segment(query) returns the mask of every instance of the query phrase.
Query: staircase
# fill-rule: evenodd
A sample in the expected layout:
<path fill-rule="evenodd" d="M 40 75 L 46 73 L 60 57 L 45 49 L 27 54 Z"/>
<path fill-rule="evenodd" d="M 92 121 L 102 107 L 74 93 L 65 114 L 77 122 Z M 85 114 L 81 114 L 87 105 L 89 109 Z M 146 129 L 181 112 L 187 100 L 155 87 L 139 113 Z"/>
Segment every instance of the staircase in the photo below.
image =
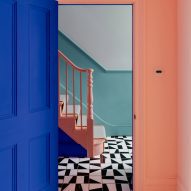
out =
<path fill-rule="evenodd" d="M 88 157 L 92 157 L 98 155 L 99 155 L 103 152 L 105 139 L 106 139 L 106 134 L 105 129 L 103 125 L 94 125 L 93 112 L 93 69 L 84 69 L 77 66 L 70 60 L 60 51 L 58 51 L 59 69 L 59 83 L 60 81 L 60 75 L 64 75 L 64 80 L 63 84 L 65 85 L 65 93 L 60 95 L 60 87 L 59 90 L 59 118 L 58 120 L 59 128 L 69 136 L 75 141 L 87 150 Z M 61 64 L 64 64 L 65 70 L 64 74 L 60 74 L 60 68 Z M 79 98 L 77 99 L 76 95 L 78 92 Z M 76 79 L 76 76 L 79 76 L 79 79 Z M 83 100 L 83 97 L 86 97 L 86 100 Z M 84 78 L 86 82 L 84 85 Z M 85 109 L 83 108 L 85 104 Z"/>

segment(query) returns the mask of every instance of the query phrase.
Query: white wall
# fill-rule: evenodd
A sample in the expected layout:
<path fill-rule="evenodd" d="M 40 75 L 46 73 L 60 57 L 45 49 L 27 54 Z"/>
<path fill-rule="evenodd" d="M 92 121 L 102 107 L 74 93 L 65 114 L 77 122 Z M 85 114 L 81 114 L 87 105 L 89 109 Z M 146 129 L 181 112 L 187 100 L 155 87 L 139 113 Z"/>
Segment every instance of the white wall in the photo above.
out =
<path fill-rule="evenodd" d="M 59 30 L 67 36 L 76 44 L 90 56 L 100 65 L 107 70 L 132 70 L 132 5 L 59 5 Z"/>

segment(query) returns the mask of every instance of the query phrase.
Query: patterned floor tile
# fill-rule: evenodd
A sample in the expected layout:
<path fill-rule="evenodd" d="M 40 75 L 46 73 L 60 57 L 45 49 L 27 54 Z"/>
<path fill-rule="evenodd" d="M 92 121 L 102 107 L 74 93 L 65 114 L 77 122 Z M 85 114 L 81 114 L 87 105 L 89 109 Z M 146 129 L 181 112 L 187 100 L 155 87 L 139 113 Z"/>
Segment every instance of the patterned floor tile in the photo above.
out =
<path fill-rule="evenodd" d="M 80 158 L 79 161 L 80 165 L 82 163 L 89 163 L 90 159 L 91 158 Z"/>
<path fill-rule="evenodd" d="M 88 163 L 82 163 L 78 165 L 78 169 L 89 169 L 90 164 Z"/>
<path fill-rule="evenodd" d="M 111 149 L 109 150 L 110 154 L 120 154 L 119 150 L 117 149 Z"/>
<path fill-rule="evenodd" d="M 113 169 L 109 169 L 107 170 L 102 170 L 102 177 L 109 176 L 114 176 L 114 170 Z"/>
<path fill-rule="evenodd" d="M 116 144 L 110 145 L 109 144 L 109 149 L 110 151 L 114 149 L 118 149 L 117 142 Z"/>
<path fill-rule="evenodd" d="M 63 171 L 59 171 L 58 174 L 58 180 L 61 179 L 63 179 L 65 175 L 65 170 Z"/>
<path fill-rule="evenodd" d="M 103 191 L 118 191 L 116 189 L 116 185 L 114 184 L 103 184 Z"/>
<path fill-rule="evenodd" d="M 90 175 L 95 176 L 101 176 L 102 172 L 101 168 L 100 170 L 95 169 L 91 169 L 90 171 Z"/>
<path fill-rule="evenodd" d="M 75 191 L 76 184 L 63 184 L 62 187 L 61 191 Z"/>
<path fill-rule="evenodd" d="M 98 183 L 102 184 L 102 177 L 100 176 L 94 176 L 90 175 L 89 178 L 89 183 L 94 184 L 92 183 L 96 184 L 100 184 Z"/>
<path fill-rule="evenodd" d="M 65 176 L 64 179 L 63 183 L 66 184 L 75 184 L 76 182 L 76 178 L 78 177 L 74 176 Z"/>
<path fill-rule="evenodd" d="M 61 188 L 64 182 L 63 180 L 65 179 L 58 179 L 58 187 Z"/>
<path fill-rule="evenodd" d="M 114 176 L 126 176 L 126 173 L 124 169 L 123 170 L 117 169 L 113 170 L 114 172 Z"/>
<path fill-rule="evenodd" d="M 72 169 L 70 170 L 66 170 L 66 175 L 69 176 L 77 176 L 78 174 L 78 170 L 76 169 Z"/>
<path fill-rule="evenodd" d="M 123 167 L 124 169 L 128 169 L 132 170 L 132 166 L 128 164 L 123 163 Z"/>
<path fill-rule="evenodd" d="M 127 184 L 116 184 L 117 191 L 130 191 L 129 185 Z"/>
<path fill-rule="evenodd" d="M 89 169 L 78 169 L 78 176 L 85 176 L 89 175 L 90 171 Z"/>
<path fill-rule="evenodd" d="M 106 164 L 101 164 L 101 168 L 102 170 L 113 169 L 112 164 L 104 163 Z"/>
<path fill-rule="evenodd" d="M 69 159 L 70 158 L 59 158 L 60 161 L 59 164 L 67 164 Z"/>
<path fill-rule="evenodd" d="M 104 176 L 106 177 L 102 177 L 102 183 L 105 184 L 115 184 L 115 177 L 113 176 Z"/>
<path fill-rule="evenodd" d="M 115 169 L 124 169 L 124 165 L 122 164 L 112 164 L 112 168 Z"/>
<path fill-rule="evenodd" d="M 89 191 L 89 184 L 76 184 L 76 186 L 75 191 Z"/>
<path fill-rule="evenodd" d="M 68 163 L 71 163 L 78 164 L 80 160 L 79 158 L 69 158 Z"/>
<path fill-rule="evenodd" d="M 122 159 L 123 160 L 131 159 L 132 157 L 132 155 L 128 153 L 122 153 L 120 154 Z"/>
<path fill-rule="evenodd" d="M 58 166 L 58 170 L 68 169 L 67 168 L 67 164 L 59 164 Z"/>
<path fill-rule="evenodd" d="M 78 169 L 78 164 L 72 163 L 68 163 L 67 165 L 67 169 L 71 169 L 70 170 L 74 169 Z"/>
<path fill-rule="evenodd" d="M 126 176 L 115 176 L 115 180 L 116 184 L 128 184 L 128 181 Z"/>
<path fill-rule="evenodd" d="M 111 164 L 112 162 L 111 163 L 111 158 L 105 158 L 104 162 L 101 163 L 106 164 Z"/>
<path fill-rule="evenodd" d="M 95 158 L 94 158 L 90 160 L 90 164 L 100 164 L 101 162 L 99 157 L 99 159 Z"/>
<path fill-rule="evenodd" d="M 97 169 L 97 170 L 101 169 L 101 163 L 97 163 L 99 164 L 90 164 L 89 168 L 92 169 Z"/>
<path fill-rule="evenodd" d="M 110 153 L 110 158 L 119 159 L 121 159 L 121 154 L 119 153 L 116 154 Z"/>
<path fill-rule="evenodd" d="M 105 148 L 104 149 L 103 155 L 104 154 L 109 154 L 110 152 L 110 150 Z"/>
<path fill-rule="evenodd" d="M 102 184 L 101 184 L 89 184 L 89 191 L 104 191 L 102 190 L 103 186 Z"/>
<path fill-rule="evenodd" d="M 59 157 L 58 160 L 58 191 L 119 191 L 132 191 L 132 168 L 133 164 L 132 153 L 132 137 L 126 136 L 113 136 L 111 137 L 107 137 L 107 141 L 104 144 L 104 151 L 102 155 L 95 156 L 92 158 L 69 158 Z"/>
<path fill-rule="evenodd" d="M 110 153 L 105 153 L 101 155 L 106 158 L 111 158 L 110 155 Z"/>
<path fill-rule="evenodd" d="M 77 176 L 76 181 L 77 184 L 80 184 L 89 183 L 89 176 Z"/>
<path fill-rule="evenodd" d="M 132 168 L 128 168 L 130 169 L 125 169 L 126 173 L 130 173 L 132 176 Z"/>
<path fill-rule="evenodd" d="M 120 158 L 112 158 L 111 161 L 112 164 L 117 164 L 115 163 L 119 164 L 117 163 L 123 163 L 122 159 Z"/>

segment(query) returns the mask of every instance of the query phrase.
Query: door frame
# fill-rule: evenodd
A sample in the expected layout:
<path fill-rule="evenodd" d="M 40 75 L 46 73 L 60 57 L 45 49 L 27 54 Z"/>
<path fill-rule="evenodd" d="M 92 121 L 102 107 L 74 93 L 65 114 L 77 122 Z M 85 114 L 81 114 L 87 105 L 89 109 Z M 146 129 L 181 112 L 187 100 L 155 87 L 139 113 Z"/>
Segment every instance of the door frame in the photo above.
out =
<path fill-rule="evenodd" d="M 58 0 L 58 4 L 64 4 L 62 5 L 72 4 L 85 5 L 89 4 L 89 5 L 93 4 L 108 5 L 112 4 L 113 5 L 123 5 L 131 4 L 133 7 L 133 117 L 133 174 L 133 187 L 134 191 L 138 191 L 142 190 L 145 176 L 144 163 L 145 159 L 144 150 L 144 130 L 145 124 L 143 108 L 145 108 L 145 84 L 146 80 L 144 74 L 146 69 L 145 64 L 145 42 L 146 38 L 145 33 L 145 5 L 143 0 Z"/>

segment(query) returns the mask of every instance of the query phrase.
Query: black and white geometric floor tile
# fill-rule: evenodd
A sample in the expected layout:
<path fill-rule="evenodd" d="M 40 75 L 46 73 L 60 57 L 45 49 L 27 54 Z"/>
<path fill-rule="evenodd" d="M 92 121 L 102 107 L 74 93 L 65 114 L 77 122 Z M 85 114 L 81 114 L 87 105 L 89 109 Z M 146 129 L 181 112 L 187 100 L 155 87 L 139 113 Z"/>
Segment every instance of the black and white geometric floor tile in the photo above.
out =
<path fill-rule="evenodd" d="M 104 153 L 100 156 L 96 156 L 93 158 L 66 158 L 60 157 L 58 160 L 59 163 L 58 168 L 58 178 L 59 176 L 58 185 L 59 186 L 58 191 L 131 191 L 132 189 L 132 137 L 126 136 L 113 136 L 111 137 L 107 137 L 107 141 L 104 144 Z"/>

